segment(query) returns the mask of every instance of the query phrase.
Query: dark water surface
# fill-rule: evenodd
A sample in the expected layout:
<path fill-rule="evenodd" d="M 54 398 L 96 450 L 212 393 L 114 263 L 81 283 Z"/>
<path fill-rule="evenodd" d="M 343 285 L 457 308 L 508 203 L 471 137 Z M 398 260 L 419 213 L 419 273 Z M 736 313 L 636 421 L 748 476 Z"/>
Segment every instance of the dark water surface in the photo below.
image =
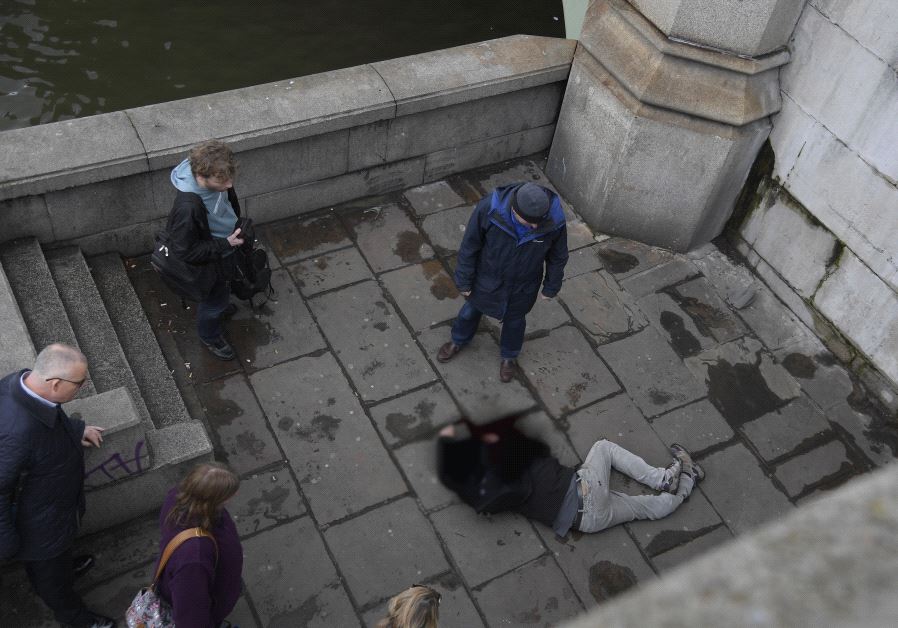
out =
<path fill-rule="evenodd" d="M 457 0 L 452 2 L 383 0 L 221 0 L 214 2 L 183 0 L 0 0 L 0 131 L 264 83 L 513 34 L 564 36 L 561 0 L 523 0 L 511 1 Z"/>

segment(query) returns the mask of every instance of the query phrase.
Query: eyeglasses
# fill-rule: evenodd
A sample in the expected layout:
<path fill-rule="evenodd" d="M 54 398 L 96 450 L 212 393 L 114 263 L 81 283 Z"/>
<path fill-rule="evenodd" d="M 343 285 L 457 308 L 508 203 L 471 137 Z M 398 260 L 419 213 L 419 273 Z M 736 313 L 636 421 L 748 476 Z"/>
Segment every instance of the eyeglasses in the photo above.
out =
<path fill-rule="evenodd" d="M 415 584 L 411 585 L 412 588 L 417 587 L 421 587 L 426 589 L 430 591 L 435 595 L 437 599 L 437 603 L 440 604 L 441 602 L 441 593 L 433 588 L 427 585 L 419 584 Z"/>
<path fill-rule="evenodd" d="M 45 378 L 45 381 L 50 382 L 48 381 L 58 380 L 63 381 L 74 384 L 79 388 L 86 382 L 86 378 L 82 379 L 83 380 L 77 381 L 71 380 L 59 377 L 55 377 L 51 378 Z"/>

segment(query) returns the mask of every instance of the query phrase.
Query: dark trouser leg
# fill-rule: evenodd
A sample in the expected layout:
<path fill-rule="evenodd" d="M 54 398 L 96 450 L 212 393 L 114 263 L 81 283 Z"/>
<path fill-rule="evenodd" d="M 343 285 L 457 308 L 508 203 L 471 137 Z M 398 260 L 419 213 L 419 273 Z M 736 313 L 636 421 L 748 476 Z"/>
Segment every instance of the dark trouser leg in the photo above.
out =
<path fill-rule="evenodd" d="M 221 315 L 228 306 L 230 298 L 230 290 L 228 281 L 218 280 L 214 286 L 207 299 L 199 303 L 197 309 L 197 329 L 199 337 L 206 343 L 212 343 L 222 335 Z"/>
<path fill-rule="evenodd" d="M 506 318 L 502 323 L 502 328 L 500 338 L 500 354 L 502 359 L 513 359 L 517 358 L 521 350 L 523 344 L 526 326 L 526 321 L 524 316 L 512 319 Z"/>
<path fill-rule="evenodd" d="M 455 320 L 452 327 L 451 334 L 452 342 L 459 346 L 464 346 L 470 342 L 477 330 L 482 313 L 468 302 L 465 302 Z"/>
<path fill-rule="evenodd" d="M 27 575 L 35 592 L 53 612 L 56 620 L 63 624 L 79 625 L 85 619 L 86 609 L 81 598 L 73 589 L 74 580 L 72 550 L 67 550 L 58 556 L 47 560 L 24 562 Z"/>

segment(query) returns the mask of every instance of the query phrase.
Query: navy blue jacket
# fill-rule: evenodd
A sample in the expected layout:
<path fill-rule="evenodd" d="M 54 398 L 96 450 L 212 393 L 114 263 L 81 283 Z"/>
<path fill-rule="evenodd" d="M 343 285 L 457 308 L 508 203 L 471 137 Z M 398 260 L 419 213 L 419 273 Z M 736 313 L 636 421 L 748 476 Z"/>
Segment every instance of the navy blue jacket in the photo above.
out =
<path fill-rule="evenodd" d="M 519 244 L 510 204 L 520 183 L 497 188 L 478 202 L 467 225 L 457 258 L 455 281 L 459 290 L 463 292 L 472 291 L 468 299 L 478 311 L 498 319 L 522 317 L 530 311 L 540 291 L 547 297 L 553 297 L 560 291 L 565 266 L 568 258 L 566 224 L 559 197 L 547 189 L 550 200 L 549 215 Z"/>
<path fill-rule="evenodd" d="M 43 560 L 57 556 L 70 547 L 76 535 L 80 516 L 84 513 L 83 479 L 84 473 L 84 456 L 81 442 L 85 427 L 84 421 L 68 418 L 59 407 L 49 407 L 30 397 L 21 388 L 20 380 L 26 369 L 0 379 L 0 559 Z"/>

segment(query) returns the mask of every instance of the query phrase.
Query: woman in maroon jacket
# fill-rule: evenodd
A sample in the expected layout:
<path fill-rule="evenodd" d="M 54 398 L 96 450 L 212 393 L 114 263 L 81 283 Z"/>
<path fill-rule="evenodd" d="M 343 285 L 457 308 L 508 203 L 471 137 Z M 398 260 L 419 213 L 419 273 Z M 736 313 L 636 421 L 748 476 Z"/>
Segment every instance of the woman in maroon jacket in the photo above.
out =
<path fill-rule="evenodd" d="M 224 465 L 215 462 L 198 464 L 167 497 L 160 512 L 160 555 L 170 540 L 181 531 L 189 528 L 200 527 L 211 533 L 215 540 L 205 537 L 190 538 L 174 551 L 160 578 L 157 591 L 160 596 L 171 604 L 173 622 L 179 628 L 218 628 L 234 607 L 241 593 L 241 579 L 243 559 L 242 548 L 235 525 L 224 505 L 238 491 L 239 478 Z"/>

